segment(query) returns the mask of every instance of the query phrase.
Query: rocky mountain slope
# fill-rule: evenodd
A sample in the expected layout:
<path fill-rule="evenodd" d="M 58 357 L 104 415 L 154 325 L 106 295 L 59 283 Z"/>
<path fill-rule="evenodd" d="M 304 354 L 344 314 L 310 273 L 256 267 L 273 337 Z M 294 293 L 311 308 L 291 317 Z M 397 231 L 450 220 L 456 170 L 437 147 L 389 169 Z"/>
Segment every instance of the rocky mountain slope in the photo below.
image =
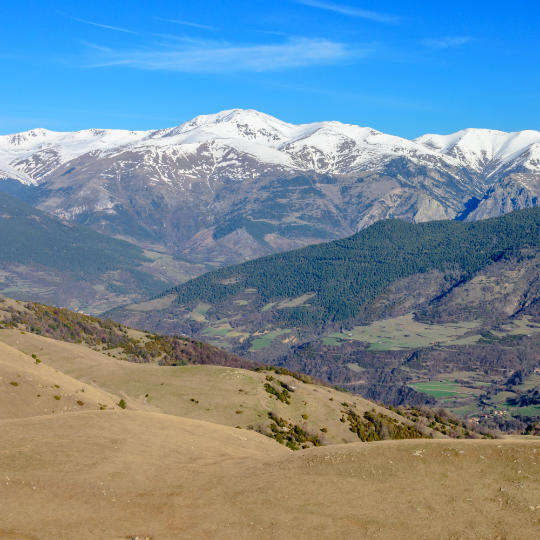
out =
<path fill-rule="evenodd" d="M 98 313 L 127 301 L 140 301 L 160 292 L 169 285 L 201 272 L 193 272 L 194 266 L 153 250 L 144 250 L 133 244 L 101 234 L 89 228 L 65 221 L 37 209 L 19 199 L 0 192 L 0 291 L 17 298 L 26 299 L 31 298 L 91 313 Z"/>
<path fill-rule="evenodd" d="M 60 217 L 91 226 L 108 234 L 125 236 L 145 245 L 158 245 L 179 256 L 220 265 L 322 241 L 350 235 L 380 219 L 398 217 L 418 222 L 467 215 L 470 219 L 498 215 L 506 211 L 536 204 L 540 169 L 540 132 L 504 133 L 490 130 L 470 129 L 450 135 L 426 135 L 412 141 L 366 128 L 330 121 L 296 126 L 253 110 L 232 110 L 199 117 L 174 128 L 142 132 L 96 129 L 70 133 L 57 133 L 42 129 L 0 137 L 0 175 L 23 184 L 39 208 Z M 515 181 L 527 185 L 526 192 L 515 196 Z M 481 200 L 474 213 L 471 204 Z"/>

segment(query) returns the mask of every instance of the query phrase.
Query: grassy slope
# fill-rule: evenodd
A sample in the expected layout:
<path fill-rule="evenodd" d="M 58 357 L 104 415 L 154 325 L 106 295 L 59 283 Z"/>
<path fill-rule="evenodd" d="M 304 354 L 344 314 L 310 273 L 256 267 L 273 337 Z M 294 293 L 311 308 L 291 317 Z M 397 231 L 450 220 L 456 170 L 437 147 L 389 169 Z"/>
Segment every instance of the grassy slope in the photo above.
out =
<path fill-rule="evenodd" d="M 115 396 L 57 370 L 52 366 L 39 363 L 33 358 L 4 343 L 0 343 L 0 419 L 8 419 L 90 409 L 98 409 L 102 406 L 109 408 L 116 408 L 118 400 Z"/>
<path fill-rule="evenodd" d="M 96 350 L 106 351 L 108 355 L 134 362 L 157 362 L 163 365 L 212 364 L 253 368 L 256 364 L 240 358 L 207 344 L 182 337 L 161 336 L 127 328 L 112 321 L 73 312 L 69 310 L 32 302 L 25 303 L 0 297 L 0 327 L 15 328 L 72 343 L 83 343 Z"/>
<path fill-rule="evenodd" d="M 342 398 L 356 403 L 358 412 L 373 405 L 362 399 L 278 375 L 296 388 L 289 405 L 278 402 L 263 390 L 267 374 L 214 366 L 163 366 L 131 363 L 110 357 L 83 344 L 63 342 L 14 329 L 0 329 L 0 381 L 17 380 L 20 384 L 2 390 L 0 429 L 0 537 L 21 539 L 50 538 L 66 539 L 191 538 L 349 538 L 534 538 L 539 524 L 540 470 L 537 463 L 540 450 L 538 439 L 385 441 L 369 444 L 356 443 L 305 449 L 295 453 L 256 432 L 232 428 L 238 417 L 246 421 L 270 410 L 296 418 L 307 412 L 314 427 L 324 422 L 328 427 L 328 442 L 339 442 L 351 434 L 339 419 Z M 127 411 L 115 406 L 122 396 L 127 403 Z M 42 407 L 49 402 L 61 405 L 53 411 Z M 84 408 L 73 400 L 85 399 Z M 54 400 L 53 393 L 61 394 L 61 400 Z M 236 414 L 243 404 L 244 414 Z"/>
<path fill-rule="evenodd" d="M 186 419 L 150 413 L 104 411 L 65 414 L 1 422 L 0 461 L 0 535 L 4 538 L 77 538 L 81 540 L 97 538 L 127 539 L 135 537 L 162 540 L 172 538 L 352 538 L 476 538 L 536 539 L 539 525 L 540 470 L 537 464 L 540 443 L 531 441 L 393 441 L 319 448 L 292 453 L 258 434 Z"/>
<path fill-rule="evenodd" d="M 359 398 L 315 385 L 309 377 L 282 369 L 255 373 L 262 366 L 242 359 L 211 346 L 185 338 L 161 336 L 138 331 L 107 321 L 36 303 L 21 303 L 7 298 L 0 301 L 0 332 L 7 344 L 51 363 L 62 371 L 88 382 L 99 383 L 100 387 L 130 399 L 131 406 L 158 406 L 159 410 L 171 414 L 186 415 L 258 430 L 269 434 L 294 448 L 311 444 L 323 444 L 329 440 L 333 442 L 348 442 L 357 435 L 363 440 L 376 440 L 380 438 L 405 438 L 433 434 L 428 425 L 440 433 L 453 436 L 470 436 L 464 426 L 437 420 L 432 412 L 404 410 L 398 415 Z M 206 365 L 248 368 L 251 372 L 219 368 L 202 370 L 200 364 Z M 281 437 L 283 428 L 288 432 L 288 442 Z M 419 430 L 412 425 L 419 421 L 425 426 Z"/>
<path fill-rule="evenodd" d="M 301 382 L 290 376 L 273 374 L 274 380 L 282 381 L 296 389 L 291 393 L 290 405 L 280 401 L 264 390 L 269 373 L 217 366 L 183 366 L 173 367 L 134 363 L 116 359 L 82 345 L 63 342 L 29 333 L 22 334 L 17 330 L 0 330 L 0 346 L 9 346 L 26 357 L 26 363 L 33 363 L 30 355 L 35 354 L 43 363 L 32 366 L 35 376 L 42 373 L 41 368 L 52 370 L 113 396 L 106 402 L 109 406 L 124 398 L 129 409 L 159 412 L 232 426 L 250 427 L 268 432 L 269 411 L 319 436 L 323 443 L 357 442 L 358 437 L 349 430 L 349 424 L 340 421 L 344 411 L 351 407 L 359 414 L 372 409 L 410 425 L 410 422 L 388 410 L 364 399 L 329 388 Z M 7 398 L 15 409 L 25 404 L 28 399 L 35 401 L 35 382 L 30 385 L 26 377 L 22 376 L 18 387 L 12 388 Z M 67 383 L 59 382 L 54 382 L 65 389 Z M 327 433 L 320 432 L 320 428 L 327 428 Z M 13 380 L 19 372 L 9 375 Z M 51 388 L 53 394 L 61 391 Z M 434 436 L 442 436 L 437 431 Z"/>

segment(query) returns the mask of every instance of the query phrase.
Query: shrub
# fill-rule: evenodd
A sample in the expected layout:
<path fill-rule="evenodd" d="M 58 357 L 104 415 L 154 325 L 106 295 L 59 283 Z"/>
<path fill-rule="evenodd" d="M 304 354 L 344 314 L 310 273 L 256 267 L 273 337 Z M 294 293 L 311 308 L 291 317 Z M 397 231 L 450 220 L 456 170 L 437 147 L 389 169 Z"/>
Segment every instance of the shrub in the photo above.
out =
<path fill-rule="evenodd" d="M 267 382 L 264 386 L 265 391 L 270 394 L 275 396 L 278 400 L 286 404 L 290 404 L 290 395 L 289 391 L 284 387 L 281 391 L 276 389 L 276 388 Z"/>
<path fill-rule="evenodd" d="M 120 408 L 125 409 L 127 405 L 126 401 L 122 398 L 117 404 Z"/>

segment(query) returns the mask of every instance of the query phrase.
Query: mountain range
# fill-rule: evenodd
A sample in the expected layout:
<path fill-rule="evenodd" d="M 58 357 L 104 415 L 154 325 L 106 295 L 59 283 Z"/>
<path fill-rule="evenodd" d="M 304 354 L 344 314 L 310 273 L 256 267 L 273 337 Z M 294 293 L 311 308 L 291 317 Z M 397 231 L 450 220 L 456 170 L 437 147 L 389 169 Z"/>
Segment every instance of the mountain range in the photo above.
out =
<path fill-rule="evenodd" d="M 429 134 L 410 140 L 364 127 L 333 122 L 293 125 L 256 111 L 236 109 L 197 117 L 174 128 L 143 131 L 93 129 L 63 133 L 40 129 L 0 137 L 0 189 L 12 190 L 44 211 L 110 235 L 121 237 L 193 262 L 221 266 L 280 251 L 351 235 L 380 219 L 395 217 L 417 222 L 439 219 L 475 220 L 538 204 L 540 193 L 540 131 L 508 133 L 482 129 L 466 129 L 450 135 Z"/>

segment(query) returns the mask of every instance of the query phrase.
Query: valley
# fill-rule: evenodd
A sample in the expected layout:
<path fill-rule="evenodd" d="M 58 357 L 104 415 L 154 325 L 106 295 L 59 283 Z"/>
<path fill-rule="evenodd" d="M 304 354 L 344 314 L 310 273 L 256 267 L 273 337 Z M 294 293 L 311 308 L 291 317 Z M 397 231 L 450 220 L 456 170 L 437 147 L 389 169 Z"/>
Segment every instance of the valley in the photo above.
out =
<path fill-rule="evenodd" d="M 439 404 L 455 412 L 503 429 L 522 429 L 540 415 L 539 404 L 511 405 L 527 390 L 540 366 L 540 320 L 538 316 L 539 275 L 538 244 L 538 209 L 530 209 L 471 224 L 447 221 L 413 225 L 398 221 L 380 222 L 350 238 L 284 253 L 211 272 L 168 291 L 150 303 L 136 304 L 111 311 L 108 315 L 136 327 L 142 326 L 166 333 L 182 333 L 200 338 L 256 362 L 268 362 L 306 373 L 390 405 Z M 462 391 L 443 394 L 424 390 L 448 380 Z M 514 384 L 514 374 L 519 372 L 524 383 Z"/>

